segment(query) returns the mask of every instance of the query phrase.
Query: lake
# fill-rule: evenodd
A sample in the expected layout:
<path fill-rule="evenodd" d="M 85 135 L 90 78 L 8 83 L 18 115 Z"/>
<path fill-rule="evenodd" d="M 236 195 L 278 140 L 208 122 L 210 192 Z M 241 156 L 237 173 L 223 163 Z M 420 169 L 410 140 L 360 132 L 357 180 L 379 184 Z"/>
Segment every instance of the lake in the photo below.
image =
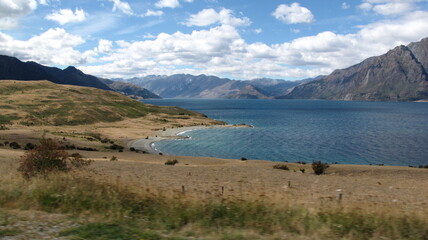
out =
<path fill-rule="evenodd" d="M 239 128 L 211 129 L 186 132 L 185 135 L 190 136 L 191 140 L 171 140 L 158 142 L 154 145 L 159 151 L 173 155 L 196 156 L 204 156 L 237 159 L 241 158 L 293 162 L 302 161 L 306 162 L 319 161 L 344 164 L 378 164 L 408 166 L 428 165 L 428 103 L 364 102 L 330 101 L 316 100 L 235 100 L 213 99 L 162 99 L 158 100 L 142 100 L 146 103 L 163 106 L 177 106 L 202 113 L 212 118 L 224 121 L 230 124 L 238 124 L 242 123 L 251 124 L 255 128 Z"/>

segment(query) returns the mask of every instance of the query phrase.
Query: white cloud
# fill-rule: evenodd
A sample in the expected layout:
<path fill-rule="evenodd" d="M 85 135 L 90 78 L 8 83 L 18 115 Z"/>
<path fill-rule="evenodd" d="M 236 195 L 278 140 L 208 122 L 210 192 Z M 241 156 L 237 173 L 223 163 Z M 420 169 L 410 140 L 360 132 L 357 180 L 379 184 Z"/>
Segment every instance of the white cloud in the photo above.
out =
<path fill-rule="evenodd" d="M 414 7 L 413 4 L 409 3 L 389 3 L 385 4 L 382 4 L 374 6 L 373 9 L 376 13 L 384 15 L 393 15 L 400 14 L 411 11 Z"/>
<path fill-rule="evenodd" d="M 30 60 L 38 62 L 42 64 L 51 65 L 70 65 L 83 64 L 87 61 L 82 54 L 73 48 L 85 42 L 82 38 L 78 36 L 69 34 L 63 29 L 59 28 L 51 29 L 37 36 L 35 36 L 25 41 L 16 40 L 10 36 L 0 32 L 0 53 L 6 55 L 18 57 L 21 60 L 26 61 Z"/>
<path fill-rule="evenodd" d="M 364 3 L 363 3 L 359 5 L 358 4 L 358 8 L 364 11 L 369 11 L 373 8 L 372 4 L 366 2 Z"/>
<path fill-rule="evenodd" d="M 47 0 L 39 0 L 39 4 L 44 5 L 48 5 L 48 4 Z"/>
<path fill-rule="evenodd" d="M 161 16 L 165 13 L 164 12 L 159 10 L 155 11 L 148 9 L 142 16 L 146 17 L 151 16 Z"/>
<path fill-rule="evenodd" d="M 190 16 L 190 18 L 183 25 L 190 26 L 206 26 L 218 23 L 227 25 L 236 26 L 247 26 L 251 24 L 251 21 L 247 17 L 239 18 L 233 16 L 233 11 L 228 9 L 223 9 L 219 12 L 217 12 L 213 9 L 204 9 L 198 13 Z"/>
<path fill-rule="evenodd" d="M 276 9 L 272 14 L 275 18 L 283 22 L 288 24 L 305 23 L 310 23 L 314 21 L 314 17 L 310 10 L 304 7 L 301 7 L 299 3 L 295 2 L 290 5 L 284 4 L 279 5 Z"/>
<path fill-rule="evenodd" d="M 415 11 L 392 17 L 385 17 L 381 20 L 366 25 L 358 26 L 357 30 L 350 34 L 342 34 L 331 31 L 327 31 L 277 44 L 269 44 L 261 42 L 247 42 L 240 33 L 239 24 L 229 24 L 239 19 L 230 10 L 224 9 L 224 15 L 221 10 L 211 11 L 213 16 L 208 22 L 195 21 L 191 23 L 205 26 L 212 25 L 207 29 L 194 30 L 189 33 L 178 32 L 142 35 L 146 32 L 140 30 L 141 41 L 121 40 L 113 42 L 107 38 L 99 40 L 92 49 L 84 52 L 78 50 L 85 41 L 79 36 L 73 35 L 60 28 L 50 29 L 46 32 L 23 41 L 15 39 L 9 35 L 0 32 L 0 54 L 12 55 L 24 60 L 32 60 L 48 65 L 79 65 L 80 70 L 101 77 L 123 77 L 144 76 L 150 74 L 168 75 L 177 73 L 208 74 L 245 79 L 260 76 L 268 76 L 278 78 L 303 78 L 330 73 L 333 69 L 348 67 L 374 55 L 379 55 L 398 45 L 420 40 L 428 31 L 428 11 Z M 384 4 L 386 0 L 373 0 L 364 2 L 372 6 L 369 11 L 375 6 Z M 258 32 L 251 28 L 244 33 Z M 201 13 L 196 13 L 194 19 Z"/>
<path fill-rule="evenodd" d="M 113 45 L 113 43 L 111 41 L 103 39 L 99 40 L 99 43 L 97 48 L 96 51 L 102 53 L 107 53 L 111 52 Z"/>
<path fill-rule="evenodd" d="M 328 31 L 311 36 L 294 39 L 293 41 L 270 45 L 259 42 L 249 44 L 242 38 L 235 26 L 227 25 L 216 26 L 206 30 L 193 31 L 189 34 L 178 32 L 172 34 L 162 33 L 157 36 L 147 34 L 148 40 L 132 42 L 116 42 L 120 48 L 114 49 L 102 59 L 106 64 L 99 63 L 95 66 L 83 66 L 79 68 L 91 74 L 106 77 L 123 77 L 144 76 L 150 74 L 168 75 L 177 73 L 225 75 L 243 79 L 258 76 L 267 76 L 289 78 L 304 78 L 324 74 L 328 74 L 335 69 L 348 67 L 374 55 L 379 55 L 398 45 L 420 40 L 428 31 L 428 12 L 417 11 L 402 17 L 391 20 L 384 20 L 363 26 L 356 32 L 352 34 L 340 34 Z"/>
<path fill-rule="evenodd" d="M 344 9 L 349 9 L 350 7 L 350 6 L 347 2 L 343 2 L 341 6 L 343 10 Z"/>
<path fill-rule="evenodd" d="M 258 28 L 253 30 L 255 34 L 260 34 L 264 31 L 262 30 L 264 29 Z"/>
<path fill-rule="evenodd" d="M 157 37 L 155 35 L 148 33 L 144 35 L 143 38 L 146 39 L 154 39 Z"/>
<path fill-rule="evenodd" d="M 84 10 L 80 9 L 75 9 L 74 13 L 71 9 L 61 9 L 48 15 L 44 18 L 50 20 L 55 21 L 62 25 L 69 23 L 77 22 L 81 22 L 85 20 L 87 15 Z"/>
<path fill-rule="evenodd" d="M 180 4 L 178 0 L 159 0 L 155 5 L 156 7 L 161 8 L 175 8 L 180 6 Z"/>
<path fill-rule="evenodd" d="M 425 0 L 404 0 L 406 1 L 400 0 L 364 0 L 362 4 L 358 5 L 358 8 L 362 10 L 367 12 L 372 11 L 378 14 L 383 15 L 399 15 L 411 12 L 411 11 L 415 10 L 416 6 L 415 5 L 416 2 L 427 1 Z"/>
<path fill-rule="evenodd" d="M 115 11 L 119 10 L 120 11 L 128 15 L 133 15 L 134 13 L 128 2 L 123 2 L 120 0 L 109 0 L 114 3 L 112 10 Z"/>
<path fill-rule="evenodd" d="M 19 23 L 19 18 L 32 12 L 37 8 L 37 2 L 34 0 L 0 0 L 0 29 L 11 29 L 17 27 Z"/>

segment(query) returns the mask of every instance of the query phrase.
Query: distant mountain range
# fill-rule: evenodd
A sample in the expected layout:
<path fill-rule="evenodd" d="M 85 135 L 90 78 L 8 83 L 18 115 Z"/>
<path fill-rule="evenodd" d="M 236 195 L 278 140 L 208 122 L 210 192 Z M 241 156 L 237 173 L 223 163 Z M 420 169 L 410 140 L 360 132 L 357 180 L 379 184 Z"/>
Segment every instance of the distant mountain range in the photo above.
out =
<path fill-rule="evenodd" d="M 55 83 L 72 85 L 93 87 L 106 90 L 113 90 L 135 98 L 199 98 L 253 99 L 265 99 L 269 98 L 284 99 L 317 99 L 340 100 L 385 101 L 412 101 L 428 99 L 428 37 L 418 42 L 412 43 L 407 46 L 398 46 L 383 55 L 369 58 L 360 63 L 345 69 L 336 70 L 330 75 L 296 81 L 288 81 L 264 78 L 242 81 L 203 75 L 196 76 L 187 74 L 179 74 L 168 76 L 150 75 L 142 78 L 120 79 L 103 79 L 88 75 L 73 67 L 69 67 L 63 70 L 53 67 L 47 67 L 34 62 L 22 62 L 16 58 L 0 55 L 0 79 L 21 80 L 48 80 Z"/>
<path fill-rule="evenodd" d="M 418 42 L 412 43 L 407 46 L 399 46 L 383 55 L 369 58 L 360 63 L 345 69 L 336 70 L 329 75 L 316 80 L 294 87 L 289 93 L 276 98 L 295 99 L 318 99 L 341 100 L 385 101 L 412 101 L 428 99 L 428 37 Z"/>
<path fill-rule="evenodd" d="M 305 81 L 288 81 L 263 78 L 265 79 L 256 79 L 247 81 L 231 80 L 227 78 L 221 78 L 214 76 L 201 75 L 197 76 L 186 74 L 175 74 L 177 75 L 165 76 L 152 75 L 140 78 L 122 79 L 115 79 L 122 81 L 131 83 L 148 89 L 162 97 L 167 98 L 215 98 L 238 99 L 266 99 L 286 93 L 288 89 L 298 85 Z"/>
<path fill-rule="evenodd" d="M 132 85 L 128 83 L 113 82 L 109 80 L 103 80 L 91 75 L 86 74 L 72 66 L 68 67 L 64 70 L 54 67 L 49 67 L 41 65 L 35 62 L 23 62 L 14 57 L 0 55 L 0 80 L 47 80 L 59 84 L 92 87 L 100 89 L 114 91 L 139 98 L 158 98 L 160 97 L 147 90 L 137 86 Z"/>

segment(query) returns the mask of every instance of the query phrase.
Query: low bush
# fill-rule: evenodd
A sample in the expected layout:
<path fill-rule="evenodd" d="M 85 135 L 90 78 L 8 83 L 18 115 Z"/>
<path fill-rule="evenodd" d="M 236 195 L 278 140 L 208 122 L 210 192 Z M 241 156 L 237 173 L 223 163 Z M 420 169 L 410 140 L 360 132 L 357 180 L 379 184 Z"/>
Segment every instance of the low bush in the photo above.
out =
<path fill-rule="evenodd" d="M 113 144 L 108 148 L 114 150 L 123 151 L 124 147 L 120 145 L 116 144 Z"/>
<path fill-rule="evenodd" d="M 244 161 L 249 160 L 247 158 L 243 157 L 242 156 L 241 161 Z"/>
<path fill-rule="evenodd" d="M 167 160 L 165 163 L 165 165 L 174 165 L 178 163 L 178 160 L 174 159 L 175 160 Z"/>
<path fill-rule="evenodd" d="M 24 150 L 30 150 L 34 149 L 36 145 L 32 143 L 27 143 L 24 148 Z"/>
<path fill-rule="evenodd" d="M 285 170 L 289 171 L 290 170 L 288 166 L 285 164 L 277 164 L 272 167 L 275 169 Z"/>
<path fill-rule="evenodd" d="M 110 159 L 110 161 L 118 161 L 118 158 L 116 156 L 112 156 Z"/>
<path fill-rule="evenodd" d="M 10 148 L 16 149 L 20 149 L 22 147 L 16 142 L 11 142 L 9 145 Z"/>
<path fill-rule="evenodd" d="M 312 163 L 312 168 L 315 174 L 318 175 L 324 174 L 327 168 L 329 168 L 329 165 L 327 163 L 323 163 L 320 161 L 316 161 Z"/>
<path fill-rule="evenodd" d="M 61 149 L 61 146 L 55 141 L 51 139 L 41 139 L 40 144 L 33 149 L 28 151 L 21 157 L 19 166 L 18 171 L 27 179 L 40 175 L 46 177 L 52 172 L 57 171 L 66 172 L 75 169 L 81 168 L 90 164 L 90 161 L 83 160 L 81 157 L 75 157 L 69 158 L 68 154 L 65 150 Z"/>

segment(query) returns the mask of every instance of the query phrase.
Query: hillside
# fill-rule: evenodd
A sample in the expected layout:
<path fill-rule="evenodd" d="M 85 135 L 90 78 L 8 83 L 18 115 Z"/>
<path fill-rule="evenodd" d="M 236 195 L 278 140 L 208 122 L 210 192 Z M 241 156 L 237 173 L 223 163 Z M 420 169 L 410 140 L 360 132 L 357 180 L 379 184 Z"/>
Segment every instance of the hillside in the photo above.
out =
<path fill-rule="evenodd" d="M 28 81 L 39 80 L 47 80 L 59 84 L 64 84 L 71 85 L 92 87 L 107 90 L 113 90 L 106 85 L 97 78 L 93 76 L 85 74 L 74 67 L 69 67 L 63 70 L 53 67 L 44 66 L 34 62 L 23 62 L 14 57 L 0 55 L 0 80 L 24 80 Z"/>
<path fill-rule="evenodd" d="M 407 46 L 399 46 L 383 55 L 369 58 L 360 63 L 345 69 L 337 70 L 331 74 L 320 79 L 295 87 L 287 94 L 278 98 L 295 99 L 318 99 L 341 100 L 385 101 L 412 101 L 428 99 L 428 37 L 419 42 L 410 44 Z"/>
<path fill-rule="evenodd" d="M 134 98 L 152 99 L 156 99 L 161 98 L 161 97 L 144 88 L 137 86 L 133 84 L 119 81 L 114 81 L 107 79 L 103 79 L 99 79 L 109 87 L 115 91 L 131 97 Z"/>
<path fill-rule="evenodd" d="M 5 80 L 0 82 L 0 124 L 5 124 L 13 122 L 25 125 L 71 125 L 90 124 L 100 122 L 110 122 L 119 121 L 128 118 L 134 118 L 143 117 L 149 114 L 167 114 L 171 115 L 202 116 L 201 114 L 174 107 L 162 107 L 147 105 L 117 93 L 93 88 L 65 85 L 60 85 L 47 81 L 23 81 Z"/>

